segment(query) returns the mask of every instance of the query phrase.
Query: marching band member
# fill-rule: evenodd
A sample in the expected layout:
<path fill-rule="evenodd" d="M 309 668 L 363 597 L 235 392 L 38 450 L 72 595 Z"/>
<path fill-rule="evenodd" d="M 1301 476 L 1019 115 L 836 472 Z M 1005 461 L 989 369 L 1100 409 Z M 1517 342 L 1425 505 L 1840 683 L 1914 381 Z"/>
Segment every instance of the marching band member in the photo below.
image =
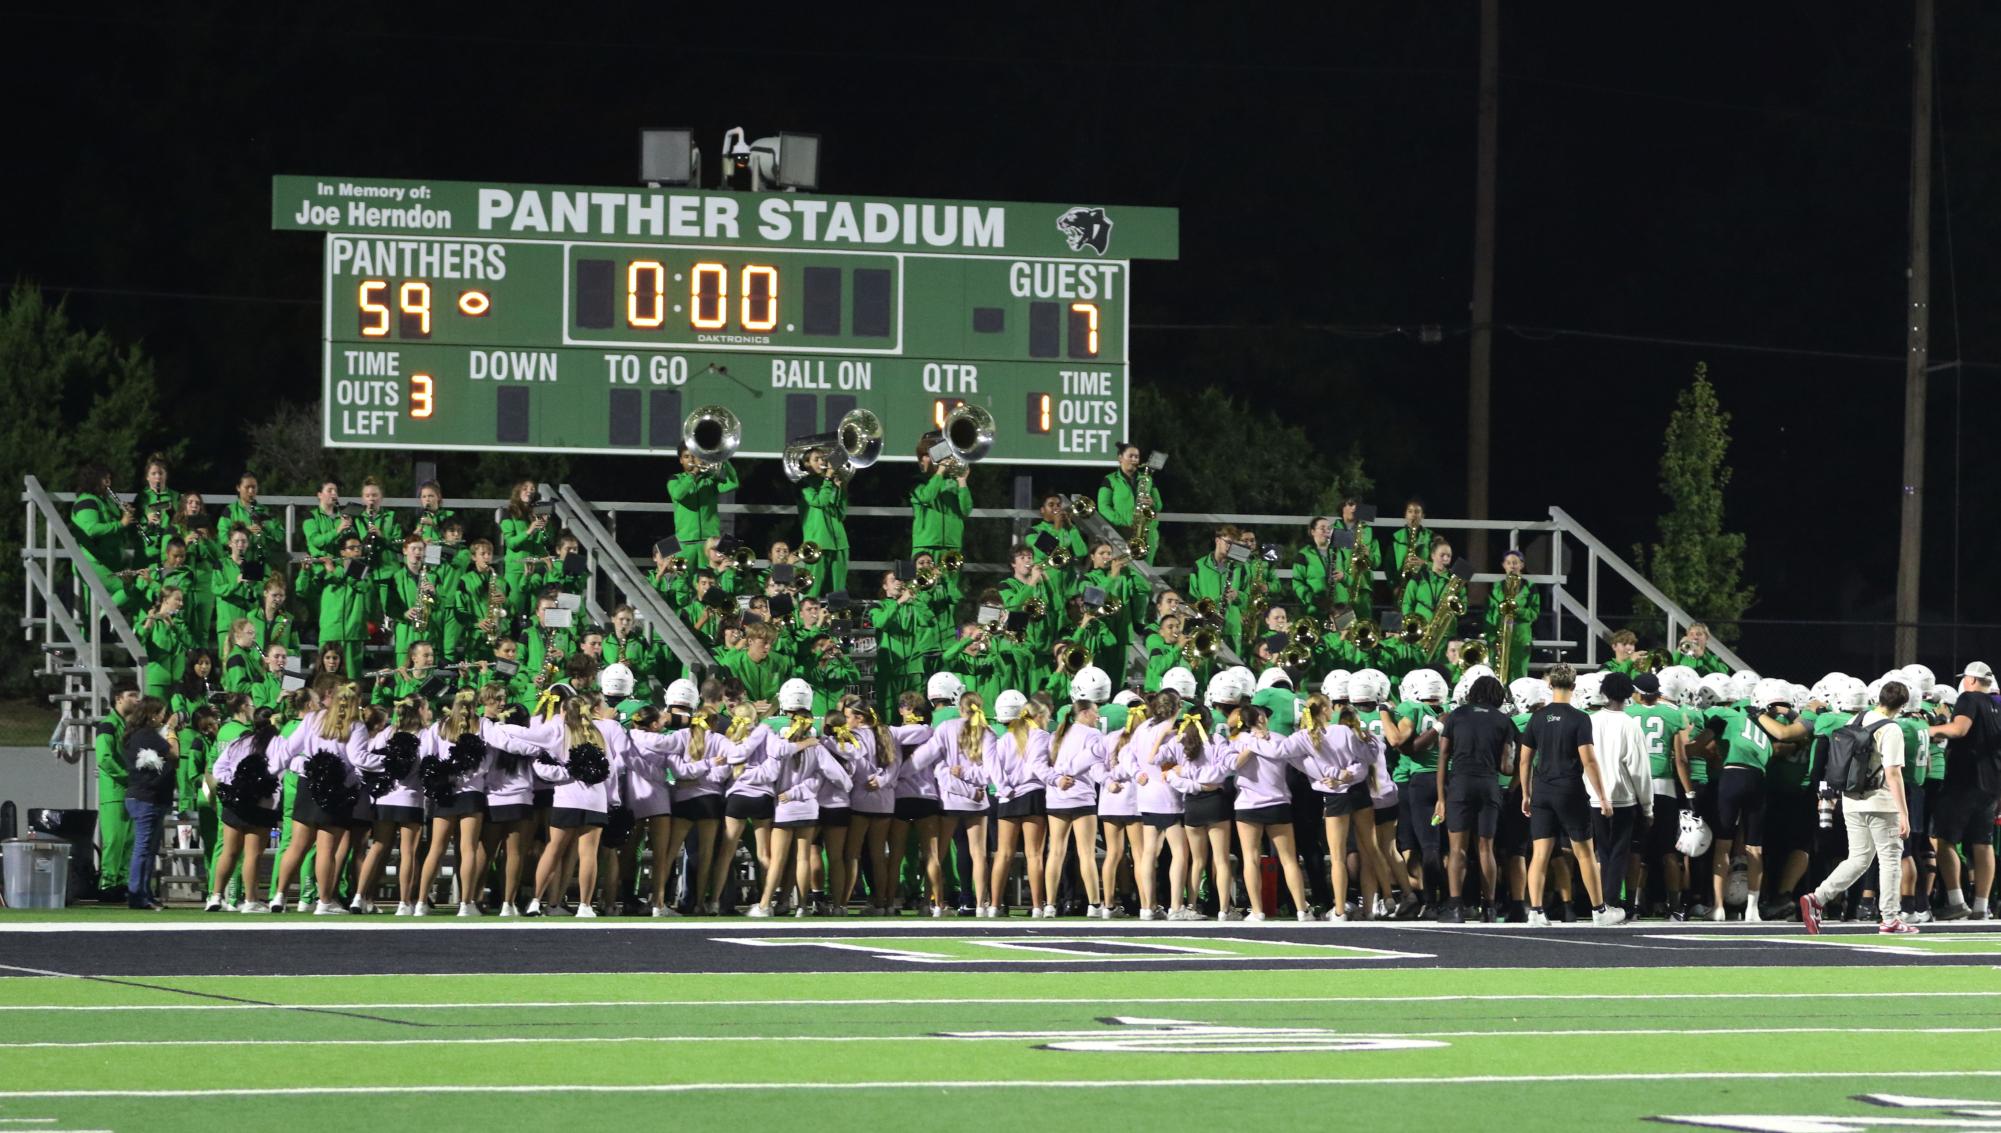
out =
<path fill-rule="evenodd" d="M 239 478 L 236 489 L 237 499 L 227 506 L 215 525 L 218 536 L 227 541 L 235 530 L 243 530 L 250 541 L 250 558 L 274 567 L 285 562 L 282 527 L 257 503 L 259 486 L 255 476 L 245 471 Z"/>
<path fill-rule="evenodd" d="M 1415 616 L 1428 624 L 1444 600 L 1453 577 L 1449 569 L 1454 557 L 1452 545 L 1443 538 L 1433 536 L 1431 540 L 1427 567 L 1419 573 L 1406 579 L 1400 602 L 1402 614 Z M 1444 631 L 1438 638 L 1440 647 L 1456 633 L 1457 616 L 1448 616 Z M 1433 657 L 1424 657 L 1418 663 L 1424 664 L 1432 662 Z"/>
<path fill-rule="evenodd" d="M 510 491 L 509 501 L 499 525 L 503 549 L 503 577 L 508 586 L 511 609 L 519 613 L 526 608 L 530 591 L 526 578 L 527 564 L 532 560 L 545 558 L 552 553 L 553 534 L 550 529 L 549 517 L 536 511 L 537 485 L 532 479 L 515 482 Z"/>
<path fill-rule="evenodd" d="M 912 544 L 913 556 L 928 552 L 936 556 L 963 550 L 964 523 L 974 506 L 968 484 L 972 467 L 963 464 L 947 465 L 934 462 L 930 454 L 933 447 L 942 441 L 942 434 L 928 431 L 919 441 L 916 453 L 918 478 L 908 496 L 913 513 Z"/>
<path fill-rule="evenodd" d="M 1151 563 L 1159 546 L 1159 524 L 1157 519 L 1151 522 L 1143 533 L 1134 531 L 1135 514 L 1143 504 L 1156 514 L 1163 509 L 1157 484 L 1150 472 L 1143 472 L 1140 448 L 1129 441 L 1121 443 L 1117 455 L 1117 468 L 1106 476 L 1097 494 L 1098 515 L 1132 542 L 1135 534 L 1142 535 L 1145 546 L 1144 554 L 1137 546 L 1133 548 L 1137 559 Z"/>
<path fill-rule="evenodd" d="M 1198 559 L 1188 582 L 1188 597 L 1198 603 L 1205 599 L 1213 602 L 1220 612 L 1225 634 L 1234 651 L 1242 640 L 1244 605 L 1248 592 L 1248 564 L 1230 558 L 1230 550 L 1239 544 L 1240 532 L 1235 526 L 1226 524 L 1215 529 L 1212 553 Z"/>
<path fill-rule="evenodd" d="M 846 590 L 849 545 L 844 522 L 848 505 L 847 487 L 830 461 L 826 450 L 816 448 L 808 451 L 805 460 L 807 475 L 797 484 L 802 541 L 815 544 L 821 552 L 820 562 L 813 568 L 813 582 L 809 593 L 823 595 Z"/>
<path fill-rule="evenodd" d="M 1496 665 L 1505 654 L 1509 671 L 1495 673 L 1500 681 L 1507 682 L 1527 676 L 1534 626 L 1541 613 L 1541 599 L 1538 589 L 1524 578 L 1525 558 L 1520 550 L 1510 549 L 1502 559 L 1504 578 L 1493 586 L 1485 612 L 1485 634 L 1490 646 L 1489 656 Z"/>
<path fill-rule="evenodd" d="M 680 446 L 678 458 L 681 471 L 668 481 L 667 492 L 674 505 L 675 536 L 685 554 L 690 553 L 693 547 L 721 535 L 719 496 L 737 491 L 740 478 L 730 461 L 712 465 L 696 458 L 685 443 Z"/>
<path fill-rule="evenodd" d="M 1080 564 L 1088 556 L 1084 537 L 1071 520 L 1068 496 L 1053 492 L 1044 494 L 1039 507 L 1039 518 L 1031 527 L 1025 538 L 1026 544 L 1034 550 L 1036 561 L 1044 561 L 1054 552 L 1067 556 L 1067 562 L 1051 569 L 1062 569 Z"/>
<path fill-rule="evenodd" d="M 193 644 L 188 628 L 182 619 L 183 591 L 176 587 L 165 587 L 135 629 L 146 650 L 145 678 L 147 696 L 164 699 L 174 687 L 182 682 L 189 652 Z"/>

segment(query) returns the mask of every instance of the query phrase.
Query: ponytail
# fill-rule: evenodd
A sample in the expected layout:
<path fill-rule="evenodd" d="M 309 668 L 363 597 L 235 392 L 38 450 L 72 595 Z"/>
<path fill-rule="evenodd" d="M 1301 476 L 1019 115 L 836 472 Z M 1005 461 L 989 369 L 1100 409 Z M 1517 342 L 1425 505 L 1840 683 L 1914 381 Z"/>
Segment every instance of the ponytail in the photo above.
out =
<path fill-rule="evenodd" d="M 330 740 L 345 740 L 359 721 L 361 705 L 358 686 L 349 682 L 337 691 L 332 702 L 324 711 L 319 729 L 319 737 Z"/>
<path fill-rule="evenodd" d="M 573 695 L 562 702 L 561 714 L 569 746 L 598 743 L 601 738 L 591 718 L 592 701 L 581 695 Z"/>
<path fill-rule="evenodd" d="M 480 702 L 478 694 L 472 689 L 458 691 L 445 718 L 439 726 L 439 737 L 449 745 L 467 732 L 479 732 Z"/>

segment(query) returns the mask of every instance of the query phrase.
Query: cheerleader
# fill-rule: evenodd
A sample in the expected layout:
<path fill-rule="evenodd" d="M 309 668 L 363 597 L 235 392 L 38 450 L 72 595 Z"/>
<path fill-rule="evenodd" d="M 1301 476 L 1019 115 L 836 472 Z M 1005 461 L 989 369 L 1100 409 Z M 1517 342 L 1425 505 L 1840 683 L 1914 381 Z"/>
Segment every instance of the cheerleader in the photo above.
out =
<path fill-rule="evenodd" d="M 977 915 L 988 918 L 997 915 L 989 903 L 986 889 L 988 881 L 986 825 L 989 779 L 986 756 L 990 736 L 980 693 L 967 691 L 958 698 L 958 716 L 938 724 L 929 740 L 913 754 L 906 776 L 927 774 L 936 781 L 942 811 L 935 854 L 941 854 L 962 827 L 966 830 Z M 933 885 L 933 917 L 943 916 L 942 866 Z"/>
<path fill-rule="evenodd" d="M 1263 886 L 1252 877 L 1253 863 L 1261 862 L 1264 843 L 1268 841 L 1285 877 L 1298 921 L 1313 920 L 1296 844 L 1292 799 L 1287 778 L 1286 739 L 1272 734 L 1262 710 L 1241 707 L 1230 715 L 1228 735 L 1215 740 L 1218 756 L 1236 778 L 1234 818 L 1251 910 L 1246 921 L 1265 922 L 1272 913 L 1263 904 Z"/>
<path fill-rule="evenodd" d="M 611 720 L 598 717 L 602 702 L 593 697 L 573 693 L 563 701 L 561 713 L 530 730 L 529 739 L 543 750 L 532 767 L 537 777 L 554 785 L 549 815 L 550 837 L 536 866 L 535 891 L 525 916 L 542 916 L 545 900 L 553 906 L 567 887 L 558 870 L 572 851 L 576 855 L 579 890 L 578 917 L 596 917 L 589 900 L 596 889 L 599 850 L 611 807 L 618 800 L 620 783 L 612 752 L 625 749 L 624 732 Z"/>
<path fill-rule="evenodd" d="M 763 759 L 765 744 L 782 739 L 772 728 L 774 721 L 789 729 L 811 730 L 810 716 L 805 716 L 803 726 L 797 717 L 788 722 L 783 717 L 757 724 L 744 735 L 750 715 L 733 717 L 730 738 L 739 740 L 739 747 L 728 756 L 732 777 L 724 793 L 724 822 L 709 881 L 713 907 L 720 913 L 737 849 L 747 827 L 753 835 L 755 861 L 761 869 L 769 858 L 770 826 L 776 811 L 775 793 L 764 778 L 748 775 L 748 771 Z M 736 903 L 733 897 L 728 902 L 733 912 Z M 739 704 L 738 711 L 748 713 L 748 708 Z"/>
<path fill-rule="evenodd" d="M 880 723 L 873 709 L 851 694 L 842 698 L 841 707 L 862 750 L 850 765 L 853 781 L 850 797 L 851 816 L 844 873 L 846 888 L 831 894 L 835 908 L 846 909 L 862 872 L 864 852 L 870 858 L 869 916 L 893 916 L 894 856 L 890 832 L 895 825 L 896 786 L 906 765 L 891 729 Z"/>
<path fill-rule="evenodd" d="M 342 915 L 350 911 L 335 898 L 360 793 L 362 770 L 380 770 L 380 758 L 366 750 L 366 733 L 361 722 L 361 701 L 357 686 L 349 683 L 340 689 L 326 707 L 307 715 L 283 745 L 283 758 L 289 770 L 300 778 L 292 813 L 292 836 L 279 865 L 273 908 L 277 912 L 284 894 L 296 877 L 308 847 L 315 852 L 314 880 L 317 894 L 314 915 Z"/>
<path fill-rule="evenodd" d="M 1049 733 L 1034 726 L 1034 718 L 1024 695 L 1010 688 L 996 699 L 996 718 L 1006 727 L 1002 735 L 988 742 L 990 774 L 996 789 L 997 846 L 991 869 L 990 893 L 998 907 L 1010 873 L 1017 841 L 1023 845 L 1025 869 L 1031 892 L 1030 913 L 1032 918 L 1055 917 L 1054 906 L 1048 902 L 1044 855 L 1047 833 L 1045 777 L 1053 766 L 1054 754 Z"/>
<path fill-rule="evenodd" d="M 894 784 L 894 817 L 889 825 L 888 847 L 891 858 L 882 871 L 892 872 L 905 847 L 910 845 L 910 830 L 915 825 L 932 917 L 943 916 L 943 811 L 933 768 L 943 750 L 927 746 L 935 731 L 930 721 L 934 713 L 957 712 L 949 703 L 964 691 L 953 674 L 940 672 L 929 679 L 926 693 L 908 690 L 898 698 L 899 723 L 891 729 L 891 736 L 901 751 L 909 754 Z M 926 695 L 952 693 L 927 702 Z M 928 752 L 927 762 L 919 763 L 919 756 Z"/>
<path fill-rule="evenodd" d="M 1100 669 L 1088 665 L 1071 678 L 1071 710 L 1049 743 L 1050 762 L 1045 794 L 1049 839 L 1044 871 L 1044 892 L 1056 894 L 1071 842 L 1074 838 L 1087 905 L 1086 916 L 1093 919 L 1100 917 L 1101 892 L 1095 858 L 1097 835 L 1097 786 L 1103 776 L 1105 741 L 1098 704 L 1109 696 L 1109 677 Z"/>
<path fill-rule="evenodd" d="M 1122 918 L 1125 913 L 1117 898 L 1119 875 L 1125 867 L 1132 829 L 1139 822 L 1139 796 L 1135 778 L 1138 768 L 1137 752 L 1131 742 L 1139 728 L 1147 722 L 1149 715 L 1135 704 L 1127 707 L 1126 724 L 1114 741 L 1105 747 L 1096 815 L 1105 840 L 1105 855 L 1101 868 L 1099 918 L 1104 919 Z"/>
<path fill-rule="evenodd" d="M 1164 678 L 1163 688 L 1149 699 L 1147 717 L 1129 745 L 1134 753 L 1142 838 L 1135 871 L 1141 898 L 1141 920 L 1157 919 L 1157 865 L 1163 843 L 1169 851 L 1169 890 L 1166 919 L 1180 921 L 1198 918 L 1181 904 L 1189 873 L 1188 846 L 1183 824 L 1185 803 L 1181 792 L 1168 779 L 1170 773 L 1178 775 L 1184 752 L 1181 735 L 1195 728 L 1198 715 L 1182 715 L 1183 695 Z"/>
<path fill-rule="evenodd" d="M 1371 853 L 1376 852 L 1372 804 L 1367 783 L 1369 737 L 1350 712 L 1341 713 L 1337 720 L 1334 695 L 1346 696 L 1345 680 L 1337 683 L 1331 675 L 1322 692 L 1310 695 L 1301 711 L 1300 727 L 1282 746 L 1283 757 L 1304 774 L 1321 797 L 1333 899 L 1327 920 L 1345 923 L 1349 876 L 1346 847 L 1351 825 L 1358 826 L 1356 840 L 1367 871 Z"/>
<path fill-rule="evenodd" d="M 222 703 L 227 717 L 216 737 L 219 754 L 207 778 L 218 800 L 223 837 L 221 850 L 212 868 L 205 912 L 223 910 L 223 890 L 229 878 L 241 864 L 243 894 L 253 897 L 257 890 L 257 871 L 269 832 L 280 820 L 278 767 L 282 759 L 282 741 L 268 711 L 254 709 L 246 695 L 230 693 Z M 238 906 L 246 914 L 270 912 L 270 905 L 251 899 Z"/>
<path fill-rule="evenodd" d="M 682 758 L 687 770 L 678 774 L 672 788 L 671 826 L 664 841 L 654 840 L 654 917 L 671 915 L 665 900 L 667 876 L 661 854 L 675 855 L 693 832 L 695 844 L 685 882 L 688 901 L 705 914 L 717 915 L 716 891 L 709 886 L 719 829 L 723 821 L 723 789 L 730 783 L 733 753 L 741 767 L 741 747 L 727 736 L 728 719 L 701 706 L 698 686 L 684 678 L 670 683 L 665 698 L 669 722 L 682 730 L 672 733 L 682 738 Z"/>
<path fill-rule="evenodd" d="M 1399 885 L 1412 895 L 1422 890 L 1422 859 L 1414 847 L 1408 859 L 1398 849 L 1398 821 L 1401 813 L 1400 790 L 1390 771 L 1392 746 L 1387 736 L 1397 723 L 1389 702 L 1389 678 L 1379 670 L 1365 669 L 1353 673 L 1348 687 L 1356 720 L 1370 738 L 1365 757 L 1369 766 L 1368 783 L 1371 795 L 1375 853 L 1361 856 L 1364 892 L 1381 901 L 1383 911 L 1399 907 L 1393 889 Z"/>
<path fill-rule="evenodd" d="M 367 748 L 381 756 L 382 770 L 363 775 L 364 785 L 375 803 L 375 819 L 350 908 L 355 913 L 375 913 L 375 904 L 370 898 L 385 867 L 393 838 L 398 850 L 399 916 L 412 915 L 417 892 L 419 844 L 425 827 L 420 773 L 422 737 L 431 720 L 430 706 L 419 697 L 398 702 L 392 710 L 374 707 L 365 711 L 364 724 Z"/>
<path fill-rule="evenodd" d="M 1243 918 L 1232 903 L 1234 883 L 1230 854 L 1232 798 L 1226 784 L 1231 770 L 1225 751 L 1212 739 L 1200 713 L 1178 730 L 1183 753 L 1179 763 L 1181 774 L 1170 776 L 1168 781 L 1185 799 L 1184 829 L 1193 863 L 1200 866 L 1205 843 L 1208 851 L 1207 865 L 1217 900 L 1219 921 L 1235 921 Z M 1237 720 L 1243 712 L 1256 712 L 1238 705 L 1247 690 L 1240 687 L 1236 671 L 1230 669 L 1211 678 L 1207 695 L 1212 711 L 1229 711 L 1229 720 Z M 1193 872 L 1191 868 L 1191 890 L 1195 890 Z"/>
<path fill-rule="evenodd" d="M 698 831 L 697 824 L 681 812 L 696 799 L 709 799 L 709 807 L 719 815 L 720 787 L 729 777 L 728 740 L 711 732 L 712 718 L 701 714 L 690 717 L 687 703 L 696 699 L 693 683 L 681 680 L 668 690 L 669 709 L 642 708 L 633 718 L 628 736 L 634 750 L 626 786 L 633 797 L 635 821 L 647 822 L 647 839 L 652 851 L 651 917 L 677 916 L 667 897 L 670 871 L 689 833 Z M 700 879 L 706 876 L 717 819 L 712 817 L 698 836 L 701 841 L 686 878 L 689 901 L 701 907 Z M 691 783 L 707 793 L 685 799 L 682 792 Z"/>
<path fill-rule="evenodd" d="M 530 768 L 539 749 L 525 742 L 526 728 L 505 722 L 513 710 L 506 684 L 492 683 L 478 689 L 482 715 L 482 735 L 489 739 L 489 755 L 484 782 L 486 810 L 481 847 L 482 859 L 490 865 L 496 853 L 504 849 L 499 915 L 505 918 L 520 916 L 517 900 L 525 864 L 538 857 L 533 847 L 537 839 L 536 781 Z"/>
<path fill-rule="evenodd" d="M 823 859 L 825 863 L 825 874 L 814 878 L 815 911 L 832 915 L 846 915 L 846 904 L 837 901 L 852 885 L 852 878 L 847 872 L 848 843 L 852 818 L 851 789 L 864 743 L 844 707 L 837 705 L 825 715 L 822 745 L 847 773 L 847 783 L 831 776 L 821 777 L 817 801 L 819 809 L 817 831 L 823 854 L 808 854 L 813 873 L 820 874 Z M 802 890 L 802 901 L 808 891 Z"/>
<path fill-rule="evenodd" d="M 797 895 L 794 916 L 805 916 L 810 906 L 812 845 L 819 818 L 822 781 L 830 778 L 849 788 L 853 781 L 837 757 L 813 735 L 812 687 L 802 680 L 795 678 L 785 681 L 778 691 L 778 706 L 791 720 L 782 733 L 767 727 L 762 747 L 764 758 L 744 774 L 743 780 L 756 780 L 772 792 L 775 803 L 762 897 L 747 915 L 770 918 L 789 863 Z"/>

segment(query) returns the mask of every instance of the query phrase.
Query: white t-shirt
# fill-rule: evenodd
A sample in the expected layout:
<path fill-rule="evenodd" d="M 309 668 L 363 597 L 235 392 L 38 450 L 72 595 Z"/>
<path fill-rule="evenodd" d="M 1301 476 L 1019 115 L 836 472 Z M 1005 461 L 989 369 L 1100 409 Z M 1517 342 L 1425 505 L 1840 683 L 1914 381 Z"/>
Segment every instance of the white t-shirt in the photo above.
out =
<path fill-rule="evenodd" d="M 1639 805 L 1651 816 L 1653 797 L 1650 760 L 1646 752 L 1645 741 L 1639 720 L 1622 712 L 1599 711 L 1590 714 L 1593 734 L 1594 759 L 1611 795 L 1612 806 L 1618 807 Z M 1591 777 L 1585 776 L 1586 791 L 1593 805 L 1597 806 L 1601 800 L 1592 786 Z"/>
<path fill-rule="evenodd" d="M 1889 786 L 1893 779 L 1900 776 L 1905 762 L 1905 741 L 1902 727 L 1891 718 L 1873 710 L 1864 715 L 1860 723 L 1866 728 L 1886 719 L 1892 721 L 1886 726 L 1875 729 L 1873 740 L 1884 771 L 1886 785 L 1858 799 L 1844 796 L 1841 803 L 1847 812 L 1898 814 L 1896 799 Z"/>

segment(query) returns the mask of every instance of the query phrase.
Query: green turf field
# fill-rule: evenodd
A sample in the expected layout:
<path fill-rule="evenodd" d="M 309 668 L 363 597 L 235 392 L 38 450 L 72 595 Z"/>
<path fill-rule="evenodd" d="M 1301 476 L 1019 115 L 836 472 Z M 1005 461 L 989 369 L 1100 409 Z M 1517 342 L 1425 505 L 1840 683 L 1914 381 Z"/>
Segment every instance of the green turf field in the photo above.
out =
<path fill-rule="evenodd" d="M 924 969 L 889 974 L 222 977 L 119 981 L 48 978 L 0 979 L 0 1129 L 215 1130 L 239 1118 L 262 1126 L 308 1120 L 310 1128 L 487 1129 L 528 1122 L 706 1129 L 748 1120 L 827 1129 L 970 1128 L 1026 1118 L 1043 1128 L 1244 1128 L 1254 1123 L 1377 1124 L 1382 1128 L 1601 1128 L 1659 1116 L 1887 1114 L 1851 1096 L 1876 1093 L 2001 1100 L 2001 974 L 1988 967 L 982 973 Z"/>

